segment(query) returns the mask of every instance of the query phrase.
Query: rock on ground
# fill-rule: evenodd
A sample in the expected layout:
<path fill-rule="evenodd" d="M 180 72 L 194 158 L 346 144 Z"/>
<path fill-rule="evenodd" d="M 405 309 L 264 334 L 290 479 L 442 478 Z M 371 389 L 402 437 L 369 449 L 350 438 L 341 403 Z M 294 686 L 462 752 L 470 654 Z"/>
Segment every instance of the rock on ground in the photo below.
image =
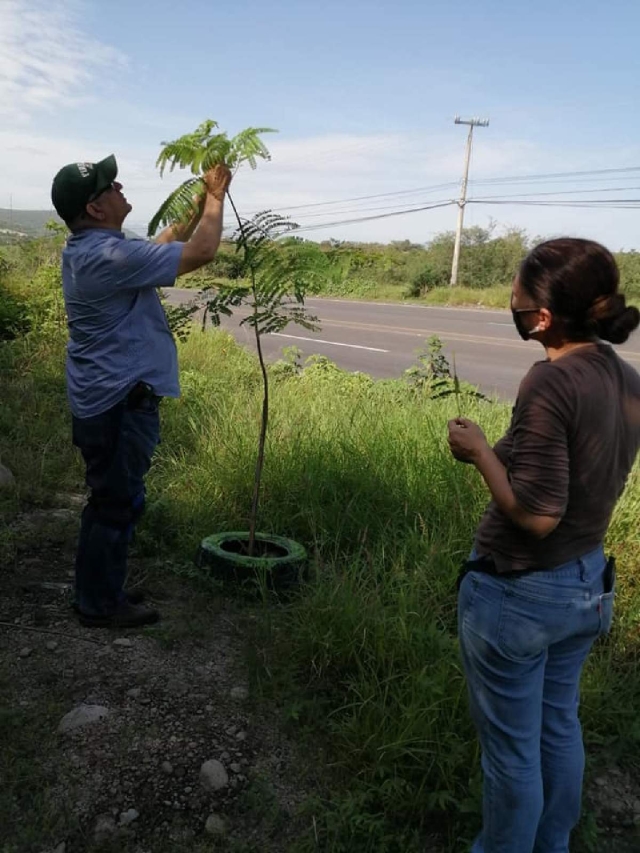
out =
<path fill-rule="evenodd" d="M 96 821 L 94 832 L 94 839 L 97 844 L 103 843 L 113 837 L 117 832 L 117 827 L 114 818 L 109 815 L 99 815 Z"/>
<path fill-rule="evenodd" d="M 220 790 L 228 785 L 229 779 L 226 769 L 219 761 L 212 759 L 203 763 L 200 770 L 200 781 L 205 790 L 210 791 L 216 791 Z"/>
<path fill-rule="evenodd" d="M 122 812 L 119 817 L 119 826 L 126 826 L 132 823 L 138 819 L 139 815 L 138 810 L 131 808 L 127 810 Z"/>
<path fill-rule="evenodd" d="M 13 474 L 7 467 L 0 464 L 0 491 L 4 490 L 8 490 L 15 487 L 15 479 Z"/>
<path fill-rule="evenodd" d="M 66 733 L 90 724 L 93 724 L 108 716 L 109 713 L 108 708 L 98 705 L 85 705 L 83 704 L 75 708 L 64 716 L 59 724 L 58 731 L 61 733 Z"/>
<path fill-rule="evenodd" d="M 205 831 L 211 835 L 220 837 L 226 835 L 226 826 L 224 820 L 219 815 L 211 814 L 207 819 L 205 826 Z"/>

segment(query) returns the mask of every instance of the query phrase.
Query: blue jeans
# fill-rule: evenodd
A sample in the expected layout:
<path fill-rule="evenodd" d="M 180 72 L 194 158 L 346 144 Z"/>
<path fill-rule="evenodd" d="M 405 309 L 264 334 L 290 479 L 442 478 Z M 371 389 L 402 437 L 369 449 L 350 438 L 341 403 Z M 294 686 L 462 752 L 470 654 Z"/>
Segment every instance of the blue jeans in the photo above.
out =
<path fill-rule="evenodd" d="M 114 613 L 124 598 L 123 590 L 127 572 L 128 549 L 135 525 L 144 508 L 145 496 L 144 478 L 149 469 L 153 453 L 160 439 L 158 400 L 151 398 L 139 402 L 137 409 L 130 409 L 124 401 L 99 416 L 84 419 L 72 418 L 73 442 L 81 450 L 86 466 L 86 483 L 92 492 L 82 515 L 75 569 L 76 575 L 76 606 L 85 615 L 107 616 Z"/>
<path fill-rule="evenodd" d="M 569 834 L 580 818 L 584 754 L 581 728 L 578 716 L 579 684 L 582 667 L 596 638 L 611 629 L 615 583 L 606 579 L 604 551 L 600 549 L 551 570 L 508 579 L 472 571 L 463 578 L 458 599 L 458 629 L 463 664 L 468 684 L 471 711 L 482 749 L 483 787 L 483 828 L 472 848 L 472 853 L 569 853 Z"/>

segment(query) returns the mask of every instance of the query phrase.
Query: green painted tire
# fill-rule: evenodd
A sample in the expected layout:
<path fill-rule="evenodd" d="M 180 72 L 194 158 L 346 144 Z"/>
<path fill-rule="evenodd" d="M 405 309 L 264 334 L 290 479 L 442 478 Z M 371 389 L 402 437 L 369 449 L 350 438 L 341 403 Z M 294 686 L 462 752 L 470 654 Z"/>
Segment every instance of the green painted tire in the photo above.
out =
<path fill-rule="evenodd" d="M 248 582 L 264 582 L 269 589 L 283 589 L 301 582 L 307 561 L 307 554 L 303 546 L 293 540 L 275 535 L 256 533 L 256 541 L 277 553 L 267 556 L 248 556 L 233 550 L 248 542 L 249 536 L 247 531 L 236 531 L 216 534 L 206 537 L 201 542 L 196 559 L 197 565 L 209 567 L 213 575 L 223 581 L 244 584 Z"/>

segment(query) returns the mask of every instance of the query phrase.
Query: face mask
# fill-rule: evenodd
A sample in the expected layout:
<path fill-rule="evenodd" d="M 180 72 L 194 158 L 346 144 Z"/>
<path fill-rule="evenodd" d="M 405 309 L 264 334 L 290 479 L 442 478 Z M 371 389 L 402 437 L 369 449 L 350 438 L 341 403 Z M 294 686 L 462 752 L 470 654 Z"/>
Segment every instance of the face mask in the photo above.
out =
<path fill-rule="evenodd" d="M 518 333 L 523 341 L 528 341 L 530 337 L 540 331 L 540 326 L 539 324 L 532 329 L 527 329 L 522 320 L 522 315 L 530 313 L 528 310 L 524 311 L 516 311 L 513 307 L 510 312 L 513 316 L 513 323 Z M 535 310 L 539 310 L 537 309 L 531 309 L 531 314 Z"/>
<path fill-rule="evenodd" d="M 528 313 L 535 313 L 540 309 L 513 309 L 513 306 L 511 309 L 514 324 L 521 338 L 525 341 L 529 340 L 532 334 L 534 334 L 540 331 L 539 324 L 529 331 L 524 325 L 522 315 Z"/>

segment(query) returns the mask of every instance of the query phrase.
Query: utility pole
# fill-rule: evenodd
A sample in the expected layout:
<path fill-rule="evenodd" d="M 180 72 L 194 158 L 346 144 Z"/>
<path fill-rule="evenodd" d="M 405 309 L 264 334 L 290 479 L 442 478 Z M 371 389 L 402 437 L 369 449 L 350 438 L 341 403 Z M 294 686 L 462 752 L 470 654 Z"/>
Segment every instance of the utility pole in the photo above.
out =
<path fill-rule="evenodd" d="M 460 197 L 458 203 L 458 215 L 450 282 L 450 286 L 455 286 L 457 282 L 460 251 L 467 191 L 469 169 L 471 156 L 474 127 L 485 127 L 489 126 L 489 119 L 484 119 L 474 118 L 466 120 L 456 116 L 454 122 L 456 124 L 469 126 L 469 131 L 467 139 L 464 169 Z"/>

